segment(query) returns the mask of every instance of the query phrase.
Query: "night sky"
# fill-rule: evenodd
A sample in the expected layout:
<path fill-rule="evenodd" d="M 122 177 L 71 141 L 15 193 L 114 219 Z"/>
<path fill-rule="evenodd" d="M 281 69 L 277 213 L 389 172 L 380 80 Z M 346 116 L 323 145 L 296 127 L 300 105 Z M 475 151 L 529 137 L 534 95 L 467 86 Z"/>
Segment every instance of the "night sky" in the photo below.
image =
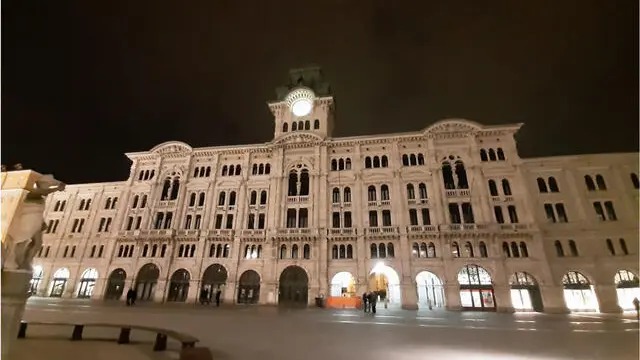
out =
<path fill-rule="evenodd" d="M 334 91 L 338 108 L 334 137 L 419 130 L 445 117 L 462 117 L 485 124 L 526 123 L 518 136 L 521 157 L 603 152 L 638 151 L 638 0 L 412 1 L 335 0 L 313 1 L 175 1 L 171 7 L 168 1 L 35 1 L 14 0 L 2 2 L 2 105 L 1 158 L 3 165 L 18 163 L 69 183 L 125 180 L 131 165 L 123 153 L 147 150 L 164 141 L 181 140 L 195 147 L 271 141 L 274 123 L 265 102 L 275 99 L 275 88 L 286 82 L 288 69 L 314 64 L 321 66 Z"/>

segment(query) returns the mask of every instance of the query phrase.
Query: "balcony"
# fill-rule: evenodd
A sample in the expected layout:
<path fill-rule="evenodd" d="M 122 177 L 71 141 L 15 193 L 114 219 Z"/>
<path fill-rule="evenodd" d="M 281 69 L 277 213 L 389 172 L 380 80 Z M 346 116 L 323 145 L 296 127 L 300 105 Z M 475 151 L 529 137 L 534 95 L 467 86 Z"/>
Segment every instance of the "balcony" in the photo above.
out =
<path fill-rule="evenodd" d="M 336 203 L 332 203 L 332 207 L 335 208 L 350 208 L 351 206 L 351 202 L 338 202 Z"/>
<path fill-rule="evenodd" d="M 466 223 L 462 224 L 445 224 L 439 225 L 439 228 L 442 233 L 449 234 L 458 234 L 463 233 L 466 235 L 474 235 L 487 234 L 492 232 L 492 226 L 485 224 Z"/>
<path fill-rule="evenodd" d="M 266 230 L 264 229 L 243 229 L 241 233 L 241 236 L 245 238 L 264 238 L 266 235 Z"/>
<path fill-rule="evenodd" d="M 312 228 L 279 228 L 276 232 L 276 237 L 280 238 L 295 239 L 307 239 L 316 238 L 318 235 L 318 229 Z"/>
<path fill-rule="evenodd" d="M 513 196 L 509 196 L 492 196 L 491 198 L 493 202 L 513 202 L 514 200 Z"/>
<path fill-rule="evenodd" d="M 497 224 L 497 229 L 499 232 L 506 233 L 526 233 L 532 230 L 534 230 L 534 227 L 529 224 L 517 223 L 513 223 L 511 224 Z"/>
<path fill-rule="evenodd" d="M 174 207 L 177 206 L 177 200 L 161 200 L 160 202 L 159 200 L 157 207 L 162 208 Z"/>
<path fill-rule="evenodd" d="M 199 236 L 200 232 L 200 230 L 198 229 L 184 229 L 182 230 L 177 230 L 176 232 L 176 236 L 181 237 L 193 238 L 197 238 Z"/>
<path fill-rule="evenodd" d="M 223 239 L 229 239 L 233 237 L 234 233 L 235 232 L 231 229 L 214 229 L 210 230 L 207 230 L 202 232 L 205 237 L 216 239 L 220 238 Z"/>
<path fill-rule="evenodd" d="M 365 235 L 369 238 L 396 238 L 399 234 L 399 228 L 396 226 L 383 226 L 381 227 L 373 227 L 365 228 Z"/>
<path fill-rule="evenodd" d="M 120 230 L 122 231 L 118 231 L 117 236 L 120 237 L 130 237 L 139 236 L 140 234 L 140 230 Z"/>
<path fill-rule="evenodd" d="M 449 198 L 464 197 L 470 197 L 470 190 L 468 189 L 447 189 L 445 192 L 447 197 Z"/>
<path fill-rule="evenodd" d="M 371 207 L 376 207 L 389 206 L 391 205 L 391 201 L 387 199 L 387 200 L 372 201 L 368 201 L 368 206 Z"/>
<path fill-rule="evenodd" d="M 357 236 L 357 229 L 353 228 L 329 228 L 331 229 L 327 229 L 327 236 L 333 238 L 352 238 Z"/>
<path fill-rule="evenodd" d="M 437 236 L 438 232 L 438 225 L 412 225 L 407 227 L 407 232 L 410 238 L 414 238 L 431 237 Z"/>
<path fill-rule="evenodd" d="M 408 199 L 408 204 L 411 205 L 421 205 L 419 204 L 425 205 L 429 205 L 429 199 L 423 198 L 425 199 Z"/>
<path fill-rule="evenodd" d="M 298 203 L 305 203 L 309 201 L 309 196 L 307 195 L 303 195 L 305 196 L 288 196 L 287 199 L 287 203 L 291 204 Z"/>

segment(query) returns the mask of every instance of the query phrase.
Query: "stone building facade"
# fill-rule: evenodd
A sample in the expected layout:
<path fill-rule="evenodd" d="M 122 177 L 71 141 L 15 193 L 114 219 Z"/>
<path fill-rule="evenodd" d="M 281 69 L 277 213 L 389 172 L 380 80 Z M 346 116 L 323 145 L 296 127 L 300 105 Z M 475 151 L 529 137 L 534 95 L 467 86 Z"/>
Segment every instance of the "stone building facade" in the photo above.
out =
<path fill-rule="evenodd" d="M 441 120 L 421 131 L 373 136 L 332 138 L 335 106 L 330 87 L 317 67 L 291 71 L 289 84 L 277 90 L 277 100 L 268 104 L 274 117 L 274 140 L 252 145 L 194 148 L 180 141 L 165 142 L 148 151 L 125 154 L 132 162 L 129 179 L 119 182 L 71 185 L 48 199 L 45 217 L 48 225 L 42 250 L 36 259 L 32 291 L 34 295 L 119 300 L 128 289 L 136 288 L 139 301 L 196 301 L 220 291 L 225 303 L 312 304 L 315 297 L 351 297 L 375 290 L 389 306 L 509 311 L 526 310 L 561 312 L 572 310 L 614 312 L 633 306 L 627 302 L 638 294 L 638 154 L 606 154 L 520 159 L 514 136 L 522 124 L 486 126 L 462 119 Z"/>

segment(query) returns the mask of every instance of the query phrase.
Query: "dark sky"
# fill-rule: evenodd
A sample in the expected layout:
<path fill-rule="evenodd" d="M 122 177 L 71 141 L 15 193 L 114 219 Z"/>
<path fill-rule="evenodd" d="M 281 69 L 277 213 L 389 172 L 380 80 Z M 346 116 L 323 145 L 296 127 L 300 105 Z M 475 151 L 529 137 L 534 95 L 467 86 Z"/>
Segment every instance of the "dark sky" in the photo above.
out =
<path fill-rule="evenodd" d="M 463 117 L 485 124 L 526 123 L 518 137 L 521 157 L 638 150 L 638 0 L 412 1 L 353 0 L 293 1 L 185 1 L 139 1 L 35 1 L 13 0 L 2 2 L 2 164 L 20 163 L 70 183 L 125 180 L 130 166 L 123 152 L 147 150 L 166 140 L 180 140 L 197 147 L 270 141 L 274 128 L 266 102 L 275 98 L 274 88 L 286 81 L 288 68 L 319 64 L 333 87 L 338 109 L 335 137 L 418 130 L 444 117 Z"/>

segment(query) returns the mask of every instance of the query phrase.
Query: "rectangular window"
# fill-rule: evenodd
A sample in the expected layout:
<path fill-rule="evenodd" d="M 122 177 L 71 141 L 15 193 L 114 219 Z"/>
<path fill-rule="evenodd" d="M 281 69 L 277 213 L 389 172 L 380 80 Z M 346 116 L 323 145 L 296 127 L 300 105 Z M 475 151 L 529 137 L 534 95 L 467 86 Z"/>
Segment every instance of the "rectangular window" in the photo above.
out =
<path fill-rule="evenodd" d="M 462 203 L 462 210 L 464 223 L 473 223 L 475 222 L 474 217 L 472 206 L 470 203 Z"/>
<path fill-rule="evenodd" d="M 431 225 L 430 212 L 428 208 L 423 208 L 421 211 L 422 217 L 422 221 L 423 225 Z"/>
<path fill-rule="evenodd" d="M 555 206 L 559 222 L 567 223 L 568 222 L 568 218 L 563 204 L 561 203 L 556 203 Z"/>
<path fill-rule="evenodd" d="M 226 229 L 232 229 L 233 227 L 233 214 L 227 214 L 226 221 Z"/>
<path fill-rule="evenodd" d="M 338 212 L 333 212 L 332 215 L 332 227 L 335 228 L 340 228 L 340 213 Z"/>
<path fill-rule="evenodd" d="M 511 205 L 509 206 L 508 207 L 508 211 L 511 224 L 512 223 L 518 223 L 518 217 L 517 212 L 515 206 Z"/>
<path fill-rule="evenodd" d="M 383 210 L 382 212 L 383 226 L 387 227 L 392 225 L 391 213 L 390 210 Z"/>
<path fill-rule="evenodd" d="M 136 230 L 140 229 L 142 218 L 141 216 L 140 216 L 136 218 L 136 223 L 135 228 Z M 109 226 L 109 223 L 108 224 Z"/>
<path fill-rule="evenodd" d="M 495 218 L 497 223 L 502 224 L 504 223 L 504 218 L 502 208 L 499 206 L 495 206 L 494 208 L 494 212 Z"/>
<path fill-rule="evenodd" d="M 417 210 L 415 209 L 410 209 L 409 212 L 410 224 L 411 226 L 415 226 L 418 225 L 418 219 Z"/>
<path fill-rule="evenodd" d="M 74 220 L 71 232 L 74 233 L 76 232 L 79 222 L 79 219 L 74 219 Z"/>
<path fill-rule="evenodd" d="M 296 209 L 288 209 L 287 212 L 287 220 L 286 227 L 289 228 L 295 228 L 296 226 L 297 214 Z"/>
<path fill-rule="evenodd" d="M 450 222 L 453 224 L 460 224 L 461 222 L 461 218 L 459 208 L 457 203 L 449 203 L 448 206 L 450 218 Z"/>
<path fill-rule="evenodd" d="M 249 214 L 248 216 L 247 229 L 254 229 L 255 215 L 253 214 Z"/>
<path fill-rule="evenodd" d="M 607 212 L 608 220 L 613 221 L 617 221 L 617 218 L 616 213 L 614 207 L 611 201 L 606 201 L 604 204 L 606 212 Z"/>
<path fill-rule="evenodd" d="M 265 227 L 265 214 L 259 214 L 258 219 L 258 229 L 264 229 Z"/>
<path fill-rule="evenodd" d="M 347 211 L 348 212 L 344 212 L 344 228 L 352 228 L 352 219 L 351 212 Z"/>
<path fill-rule="evenodd" d="M 220 229 L 222 228 L 223 216 L 222 214 L 217 214 L 219 215 L 216 215 L 215 225 L 215 229 Z"/>
<path fill-rule="evenodd" d="M 300 208 L 298 214 L 299 215 L 298 222 L 298 227 L 301 228 L 308 228 L 309 224 L 308 223 L 308 209 L 304 208 Z"/>
<path fill-rule="evenodd" d="M 545 205 L 544 203 L 544 208 L 547 220 L 552 223 L 556 223 L 557 222 L 554 210 L 552 204 L 550 204 L 546 203 Z"/>
<path fill-rule="evenodd" d="M 377 211 L 369 211 L 369 227 L 378 227 L 378 216 Z"/>

